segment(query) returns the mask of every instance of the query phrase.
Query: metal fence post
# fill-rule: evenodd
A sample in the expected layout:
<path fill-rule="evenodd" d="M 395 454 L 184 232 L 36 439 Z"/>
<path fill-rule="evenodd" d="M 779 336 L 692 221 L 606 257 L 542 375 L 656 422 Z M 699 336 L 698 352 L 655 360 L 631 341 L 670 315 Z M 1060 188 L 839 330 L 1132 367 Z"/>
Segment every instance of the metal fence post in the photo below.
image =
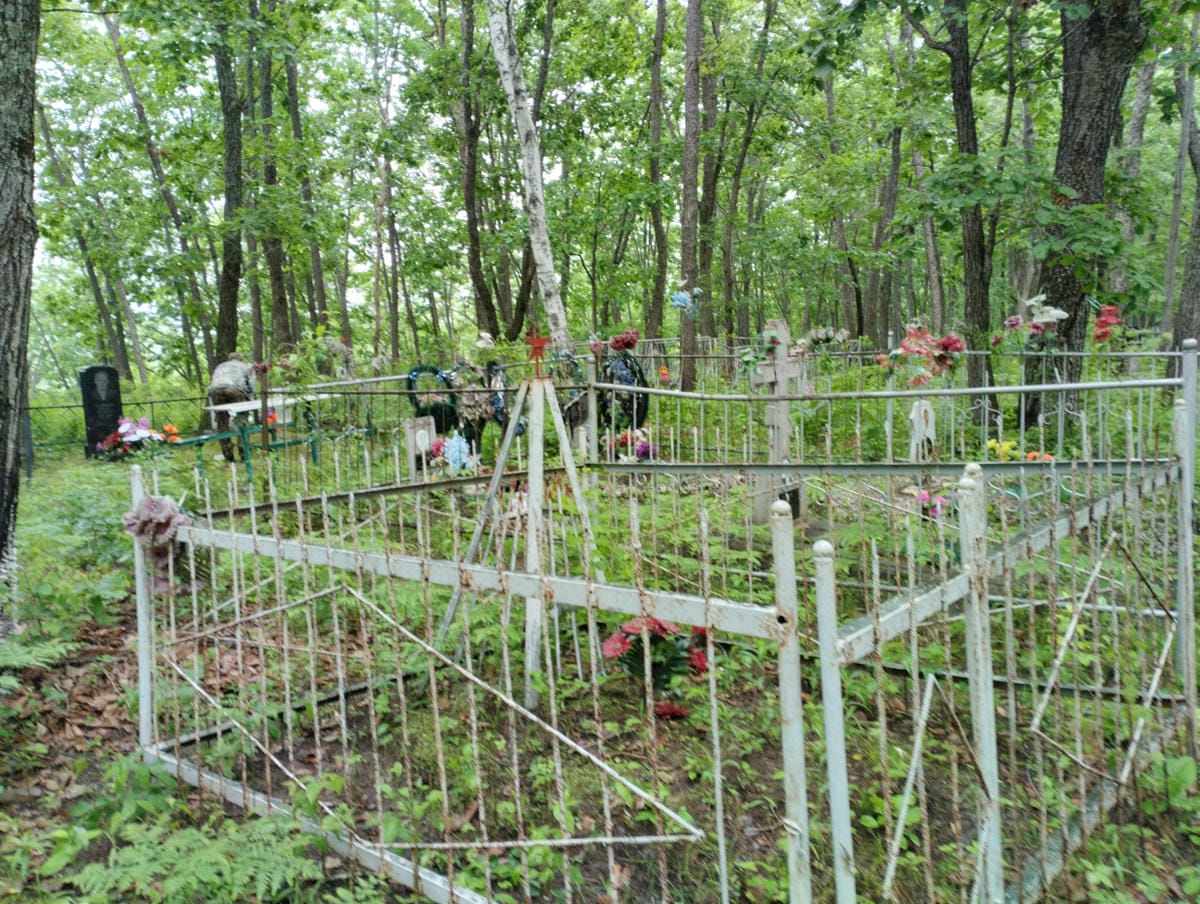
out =
<path fill-rule="evenodd" d="M 812 900 L 812 889 L 803 718 L 795 558 L 791 506 L 786 500 L 776 500 L 771 507 L 771 526 L 777 619 L 781 630 L 779 653 L 779 680 L 782 745 L 786 802 L 785 817 L 790 904 L 809 904 Z"/>
<path fill-rule="evenodd" d="M 836 901 L 840 904 L 854 904 L 856 897 L 852 830 L 841 674 L 841 666 L 836 656 L 837 618 L 833 545 L 825 540 L 820 540 L 813 546 L 824 732 L 831 819 L 831 837 L 835 878 Z"/>
<path fill-rule="evenodd" d="M 1197 369 L 1198 347 L 1196 339 L 1186 339 L 1182 344 L 1181 378 L 1182 382 L 1180 398 L 1176 400 L 1175 425 L 1176 453 L 1180 462 L 1180 476 L 1177 519 L 1178 543 L 1176 601 L 1178 624 L 1176 639 L 1176 665 L 1182 680 L 1187 712 L 1189 753 L 1195 758 L 1200 750 L 1196 719 L 1198 702 L 1195 630 L 1194 569 L 1194 539 L 1195 525 L 1194 498 L 1196 430 L 1197 426 Z"/>
<path fill-rule="evenodd" d="M 134 565 L 137 621 L 138 701 L 139 743 L 144 755 L 154 741 L 153 655 L 152 617 L 150 593 L 150 585 L 145 553 L 142 544 L 134 539 Z M 132 508 L 136 508 L 145 496 L 141 466 L 135 465 L 131 469 L 131 496 Z"/>
<path fill-rule="evenodd" d="M 991 904 L 1000 904 L 1004 898 L 999 789 L 999 777 L 987 588 L 987 566 L 986 529 L 987 502 L 983 470 L 978 463 L 967 464 L 958 487 L 960 522 L 961 559 L 971 588 L 963 604 L 966 652 L 974 746 L 982 786 L 978 809 L 982 866 L 977 882 L 976 899 Z"/>

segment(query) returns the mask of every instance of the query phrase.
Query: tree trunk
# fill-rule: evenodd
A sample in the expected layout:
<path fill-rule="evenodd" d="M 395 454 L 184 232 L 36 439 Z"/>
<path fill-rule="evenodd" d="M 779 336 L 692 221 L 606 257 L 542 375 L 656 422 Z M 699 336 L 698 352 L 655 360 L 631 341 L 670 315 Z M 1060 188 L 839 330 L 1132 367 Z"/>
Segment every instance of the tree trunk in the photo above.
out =
<path fill-rule="evenodd" d="M 864 337 L 866 333 L 862 290 L 856 265 L 849 246 L 844 219 L 840 213 L 834 215 L 831 226 L 837 246 L 841 253 L 841 264 L 842 278 L 839 284 L 840 299 L 847 328 L 857 337 Z M 840 152 L 840 147 L 833 128 L 835 121 L 834 88 L 831 74 L 823 80 L 823 85 L 827 122 L 830 127 L 829 156 L 836 157 Z"/>
<path fill-rule="evenodd" d="M 467 235 L 467 263 L 473 291 L 477 326 L 495 336 L 500 334 L 500 326 L 483 264 L 477 181 L 478 174 L 480 129 L 479 112 L 475 101 L 472 77 L 472 60 L 475 27 L 474 0 L 462 0 L 460 23 L 461 47 L 460 65 L 461 79 L 460 83 L 461 95 L 451 106 L 451 113 L 460 133 L 459 154 L 461 170 L 461 183 Z M 439 26 L 439 34 L 444 50 L 446 45 L 444 28 Z"/>
<path fill-rule="evenodd" d="M 702 107 L 701 130 L 701 143 L 705 149 L 702 159 L 698 214 L 698 280 L 706 303 L 700 309 L 698 327 L 704 335 L 715 336 L 717 332 L 717 295 L 713 292 L 712 277 L 715 237 L 715 223 L 717 207 L 717 187 L 723 166 L 727 138 L 723 127 L 718 134 L 718 113 L 717 80 L 711 66 L 701 67 L 701 101 Z"/>
<path fill-rule="evenodd" d="M 284 356 L 293 350 L 299 338 L 293 331 L 285 283 L 283 246 L 278 221 L 278 212 L 272 210 L 267 218 L 268 225 L 259 234 L 263 256 L 266 265 L 271 302 L 270 313 L 274 354 Z M 274 141 L 273 87 L 272 80 L 273 56 L 268 46 L 259 50 L 258 70 L 259 84 L 260 129 L 262 140 L 262 184 L 266 195 L 270 197 L 279 183 Z M 274 8 L 274 2 L 268 2 L 268 12 Z"/>
<path fill-rule="evenodd" d="M 972 76 L 974 63 L 971 53 L 967 0 L 949 0 L 944 9 L 943 20 L 947 35 L 946 41 L 935 41 L 921 22 L 909 19 L 929 46 L 944 53 L 949 58 L 952 103 L 955 121 L 956 149 L 961 157 L 975 161 L 979 152 L 976 117 L 973 102 Z M 978 203 L 962 209 L 960 219 L 962 241 L 965 339 L 968 350 L 985 351 L 991 346 L 989 288 L 992 269 L 990 249 L 985 234 L 982 206 Z M 968 356 L 967 373 L 969 386 L 982 388 L 988 381 L 988 361 L 985 355 Z M 976 408 L 976 417 L 984 417 L 985 403 Z"/>
<path fill-rule="evenodd" d="M 647 338 L 657 338 L 662 330 L 669 262 L 669 249 L 660 191 L 661 183 L 663 98 L 662 77 L 662 63 L 666 25 L 666 0 L 655 0 L 655 30 L 651 65 L 650 112 L 650 152 L 648 165 L 651 194 L 650 211 L 654 242 L 655 275 L 652 292 L 645 313 L 644 324 Z"/>
<path fill-rule="evenodd" d="M 1119 125 L 1121 104 L 1127 79 L 1148 33 L 1138 0 L 1090 0 L 1086 4 L 1065 9 L 1060 15 L 1063 51 L 1062 111 L 1054 174 L 1056 187 L 1055 204 L 1063 208 L 1104 203 L 1106 157 Z M 1067 350 L 1083 350 L 1088 316 L 1087 295 L 1095 289 L 1094 278 L 1083 279 L 1089 263 L 1077 255 L 1047 260 L 1042 272 L 1042 286 L 1049 304 L 1068 313 L 1058 332 Z M 1064 361 L 1064 375 L 1069 383 L 1079 372 L 1080 359 L 1072 355 Z M 1062 241 L 1067 239 L 1065 226 L 1053 224 L 1047 234 Z"/>
<path fill-rule="evenodd" d="M 929 304 L 931 331 L 936 335 L 940 335 L 945 328 L 946 319 L 946 305 L 943 270 L 936 226 L 933 217 L 928 214 L 923 214 L 921 222 L 921 230 L 925 253 L 925 265 L 927 288 L 929 295 Z M 924 179 L 925 172 L 920 150 L 913 148 L 913 171 L 923 199 L 929 199 Z"/>
<path fill-rule="evenodd" d="M 872 252 L 875 262 L 868 271 L 865 307 L 868 331 L 878 348 L 886 344 L 889 325 L 891 269 L 886 270 L 878 265 L 884 244 L 890 239 L 891 224 L 896 209 L 901 161 L 901 126 L 893 126 L 890 144 L 891 149 L 889 170 L 879 193 L 879 215 L 873 229 L 872 242 Z"/>
<path fill-rule="evenodd" d="M 116 61 L 139 124 L 143 131 L 147 155 L 154 178 L 169 214 L 183 260 L 189 256 L 189 246 L 184 220 L 173 192 L 167 181 L 161 160 L 161 154 L 154 137 L 150 122 L 126 61 L 120 38 L 119 26 L 111 16 L 104 14 L 103 19 L 113 47 Z M 179 291 L 180 315 L 191 356 L 195 362 L 197 356 L 185 306 L 185 295 Z M 203 301 L 194 273 L 189 269 L 186 276 L 191 299 L 198 312 L 203 307 Z M 132 315 L 130 311 L 131 340 L 133 336 Z M 168 234 L 168 244 L 174 244 L 172 237 Z"/>
<path fill-rule="evenodd" d="M 1188 157 L 1195 180 L 1195 193 L 1192 212 L 1192 225 L 1185 253 L 1184 268 L 1180 286 L 1179 303 L 1173 325 L 1172 347 L 1179 350 L 1184 339 L 1200 339 L 1200 130 L 1196 126 L 1194 113 L 1188 124 Z"/>
<path fill-rule="evenodd" d="M 1157 68 L 1156 56 L 1150 59 L 1139 68 L 1133 100 L 1121 151 L 1121 170 L 1126 179 L 1129 194 L 1135 191 L 1140 174 L 1141 154 L 1145 126 L 1151 103 L 1154 78 Z M 1109 270 L 1110 290 L 1116 295 L 1126 295 L 1131 291 L 1126 259 L 1114 261 Z M 1127 205 L 1122 197 L 1115 204 L 1115 217 L 1120 225 L 1122 238 L 1127 249 L 1132 248 L 1135 238 L 1135 227 Z"/>
<path fill-rule="evenodd" d="M 310 224 L 307 229 L 310 270 L 317 327 L 325 327 L 328 323 L 328 309 L 326 283 L 319 241 L 320 227 L 318 226 L 311 178 L 306 159 L 299 162 L 301 195 L 304 212 Z M 288 102 L 292 136 L 302 155 L 303 133 L 300 109 L 297 66 L 294 54 L 290 50 L 285 56 L 285 62 Z"/>
<path fill-rule="evenodd" d="M 731 338 L 734 333 L 736 297 L 736 271 L 735 246 L 740 189 L 746 161 L 751 143 L 764 103 L 763 96 L 755 94 L 747 105 L 741 138 L 734 161 L 730 177 L 730 185 L 721 247 L 722 251 L 722 290 L 723 304 L 726 314 L 726 335 Z M 765 0 L 763 14 L 763 21 L 755 51 L 755 81 L 761 85 L 770 30 L 776 7 L 776 0 Z M 741 303 L 744 308 L 746 301 L 744 294 Z M 767 85 L 759 89 L 765 93 Z"/>
<path fill-rule="evenodd" d="M 1165 332 L 1172 332 L 1175 307 L 1175 285 L 1181 226 L 1184 175 L 1189 154 L 1190 136 L 1193 123 L 1194 93 L 1194 80 L 1186 63 L 1181 61 L 1175 66 L 1175 80 L 1176 92 L 1180 99 L 1180 137 L 1173 182 L 1172 202 L 1164 280 L 1164 303 L 1161 328 Z M 1197 38 L 1197 26 L 1200 21 L 1200 12 L 1193 12 L 1191 31 L 1189 39 L 1189 53 L 1195 54 Z"/>
<path fill-rule="evenodd" d="M 41 13 L 39 0 L 0 0 L 0 94 L 0 187 L 0 588 L 16 581 L 16 531 L 20 470 L 20 413 L 27 400 L 28 369 L 27 350 L 31 308 L 32 273 L 37 231 L 33 201 L 35 132 L 34 128 L 35 72 Z M 0 603 L 9 595 L 0 592 Z M 0 629 L 1 642 L 7 630 Z"/>
<path fill-rule="evenodd" d="M 684 141 L 681 174 L 681 270 L 682 292 L 694 299 L 698 283 L 698 198 L 700 118 L 700 59 L 703 37 L 701 0 L 694 0 L 687 5 L 685 16 L 684 109 Z M 698 350 L 694 307 L 681 315 L 680 343 L 681 351 L 681 389 L 686 392 L 695 389 L 695 356 Z M 710 299 L 700 298 L 702 305 L 712 304 Z"/>
<path fill-rule="evenodd" d="M 124 323 L 128 329 L 129 345 L 142 385 L 147 385 L 149 381 L 147 368 L 142 350 L 138 329 L 123 277 L 118 273 L 113 273 L 109 266 L 102 269 L 110 297 L 116 300 L 115 306 L 122 314 Z M 93 192 L 91 198 L 99 214 L 103 229 L 112 247 L 117 248 L 122 246 L 104 200 L 99 194 Z M 82 170 L 82 177 L 84 184 L 88 182 L 86 170 Z"/>
<path fill-rule="evenodd" d="M 82 229 L 76 227 L 73 231 L 88 281 L 97 309 L 98 321 L 103 331 L 112 361 L 122 378 L 131 381 L 133 377 L 123 336 L 105 300 L 94 261 L 89 249 L 87 239 Z M 71 188 L 71 181 L 59 160 L 43 105 L 37 102 L 36 108 L 37 118 L 43 139 L 44 147 L 57 183 L 63 189 Z"/>
<path fill-rule="evenodd" d="M 221 269 L 218 284 L 218 309 L 215 356 L 217 363 L 224 362 L 237 347 L 239 322 L 238 313 L 239 291 L 243 267 L 243 255 L 241 231 L 236 220 L 241 214 L 244 199 L 242 123 L 242 101 L 239 95 L 226 27 L 217 29 L 219 40 L 214 53 L 217 79 L 222 112 L 223 147 L 224 201 L 223 221 L 221 225 L 222 245 Z"/>
<path fill-rule="evenodd" d="M 541 151 L 536 128 L 530 108 L 520 55 L 516 44 L 509 0 L 488 0 L 488 16 L 492 47 L 521 147 L 526 218 L 543 304 L 554 350 L 568 354 L 573 347 L 555 269 L 544 203 Z"/>

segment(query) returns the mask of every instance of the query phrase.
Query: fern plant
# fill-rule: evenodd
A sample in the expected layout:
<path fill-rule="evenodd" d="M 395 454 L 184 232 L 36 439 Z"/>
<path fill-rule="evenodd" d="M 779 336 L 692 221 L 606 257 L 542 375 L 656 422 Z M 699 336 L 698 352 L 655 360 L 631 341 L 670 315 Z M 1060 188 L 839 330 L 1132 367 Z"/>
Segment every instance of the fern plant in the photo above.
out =
<path fill-rule="evenodd" d="M 11 637 L 0 643 L 0 694 L 12 693 L 20 688 L 20 678 L 14 673 L 27 669 L 48 669 L 78 648 L 79 644 L 56 639 L 37 640 L 25 642 L 18 637 Z"/>
<path fill-rule="evenodd" d="M 118 845 L 105 863 L 90 863 L 69 879 L 85 896 L 85 901 L 133 901 L 209 904 L 236 904 L 245 900 L 274 901 L 287 899 L 296 889 L 322 879 L 321 865 L 307 853 L 314 840 L 296 831 L 288 820 L 277 818 L 252 819 L 244 824 L 225 819 L 193 827 L 178 827 L 170 814 L 164 814 L 151 823 L 132 822 L 121 828 Z"/>

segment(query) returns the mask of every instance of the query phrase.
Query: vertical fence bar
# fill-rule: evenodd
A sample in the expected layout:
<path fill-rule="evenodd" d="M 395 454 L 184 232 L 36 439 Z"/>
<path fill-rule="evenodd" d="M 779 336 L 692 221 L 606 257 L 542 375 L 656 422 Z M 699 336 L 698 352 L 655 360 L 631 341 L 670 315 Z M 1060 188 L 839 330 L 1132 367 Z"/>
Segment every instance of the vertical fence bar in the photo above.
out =
<path fill-rule="evenodd" d="M 853 850 L 841 668 L 836 656 L 837 619 L 834 564 L 834 548 L 830 542 L 821 539 L 813 547 L 824 731 L 831 818 L 831 837 L 835 878 L 836 901 L 840 904 L 854 904 L 856 897 Z"/>
<path fill-rule="evenodd" d="M 143 756 L 147 756 L 146 751 L 154 742 L 153 656 L 152 621 L 149 576 L 147 571 L 145 552 L 142 544 L 134 539 L 134 564 L 137 621 L 138 703 L 139 745 L 143 751 Z M 138 464 L 131 467 L 131 507 L 135 509 L 145 496 L 142 469 Z"/>
<path fill-rule="evenodd" d="M 786 802 L 787 855 L 790 904 L 809 904 L 812 900 L 812 892 L 804 737 L 795 559 L 791 509 L 787 500 L 776 500 L 771 507 L 771 524 L 777 617 L 781 631 L 779 654 L 779 673 L 782 745 Z"/>
<path fill-rule="evenodd" d="M 986 500 L 983 470 L 978 463 L 970 463 L 965 469 L 959 484 L 960 536 L 963 568 L 968 577 L 970 590 L 963 604 L 966 652 L 975 754 L 983 788 L 978 805 L 982 867 L 978 878 L 976 899 L 992 904 L 1000 904 L 1004 895 L 1000 822 L 999 777 L 987 588 Z"/>
<path fill-rule="evenodd" d="M 535 377 L 530 384 L 529 428 L 529 457 L 527 481 L 526 551 L 525 566 L 529 572 L 542 574 L 541 541 L 543 530 L 544 476 L 545 378 Z M 537 709 L 539 697 L 534 685 L 534 674 L 541 671 L 541 636 L 546 604 L 540 596 L 526 598 L 525 627 L 525 673 L 524 702 L 526 709 Z"/>
<path fill-rule="evenodd" d="M 1178 544 L 1176 601 L 1179 621 L 1176 637 L 1176 655 L 1186 702 L 1188 730 L 1188 748 L 1191 756 L 1196 757 L 1199 750 L 1196 715 L 1198 703 L 1195 630 L 1194 571 L 1194 493 L 1197 414 L 1197 339 L 1191 338 L 1183 341 L 1180 373 L 1182 378 L 1181 396 L 1176 405 L 1176 453 L 1179 457 L 1181 469 L 1178 505 Z"/>

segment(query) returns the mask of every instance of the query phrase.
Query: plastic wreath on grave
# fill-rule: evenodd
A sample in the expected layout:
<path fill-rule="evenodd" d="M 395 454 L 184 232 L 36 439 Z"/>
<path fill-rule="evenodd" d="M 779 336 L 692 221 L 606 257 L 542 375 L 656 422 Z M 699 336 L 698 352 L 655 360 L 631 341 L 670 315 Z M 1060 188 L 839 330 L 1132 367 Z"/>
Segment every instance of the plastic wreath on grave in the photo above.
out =
<path fill-rule="evenodd" d="M 1027 316 L 1018 313 L 1004 319 L 1001 332 L 992 335 L 991 346 L 993 350 L 1017 353 L 1039 353 L 1054 350 L 1058 343 L 1057 325 L 1069 316 L 1066 312 L 1045 304 L 1045 295 L 1039 295 L 1026 301 L 1023 306 Z"/>
<path fill-rule="evenodd" d="M 124 529 L 144 550 L 157 581 L 165 581 L 170 576 L 170 565 L 178 546 L 177 534 L 180 528 L 191 525 L 192 521 L 175 500 L 167 496 L 147 495 L 129 512 L 125 513 L 122 518 Z"/>
<path fill-rule="evenodd" d="M 788 356 L 807 360 L 814 355 L 828 350 L 835 345 L 842 345 L 849 341 L 851 337 L 850 331 L 843 329 L 835 330 L 829 327 L 817 327 L 810 330 L 805 334 L 794 340 L 788 351 Z"/>
<path fill-rule="evenodd" d="M 649 641 L 650 675 L 652 688 L 656 694 L 661 695 L 667 692 L 676 678 L 691 674 L 704 675 L 709 663 L 704 648 L 707 636 L 704 628 L 697 628 L 688 633 L 673 623 L 650 616 L 639 616 L 624 623 L 604 641 L 601 650 L 602 657 L 606 660 L 618 663 L 624 672 L 636 678 L 643 678 L 645 668 L 645 642 Z M 658 711 L 665 701 L 660 701 L 655 710 L 661 718 L 673 718 L 687 716 L 687 710 L 671 702 L 668 713 Z"/>
<path fill-rule="evenodd" d="M 658 446 L 652 442 L 649 430 L 641 429 L 630 431 L 625 431 L 620 434 L 608 437 L 608 448 L 619 461 L 649 461 L 658 459 Z"/>
<path fill-rule="evenodd" d="M 613 336 L 609 341 L 607 351 L 604 343 L 594 336 L 589 343 L 589 349 L 597 358 L 599 365 L 599 380 L 605 383 L 645 388 L 649 386 L 640 363 L 633 353 L 640 338 L 639 330 L 631 328 Z M 648 413 L 649 403 L 648 395 L 640 393 L 608 390 L 600 393 L 599 402 L 601 429 L 636 429 L 642 426 Z"/>
<path fill-rule="evenodd" d="M 886 370 L 907 375 L 907 383 L 912 386 L 925 385 L 933 376 L 951 372 L 966 349 L 964 341 L 957 334 L 949 333 L 942 337 L 935 337 L 924 326 L 910 325 L 899 347 L 877 357 L 878 363 Z"/>
<path fill-rule="evenodd" d="M 151 452 L 158 444 L 179 442 L 179 433 L 177 428 L 169 423 L 164 424 L 162 430 L 156 430 L 151 427 L 148 418 L 143 417 L 135 421 L 130 418 L 119 418 L 117 424 L 117 429 L 103 440 L 96 444 L 96 449 L 106 459 L 111 461 L 131 457 L 136 453 Z"/>

